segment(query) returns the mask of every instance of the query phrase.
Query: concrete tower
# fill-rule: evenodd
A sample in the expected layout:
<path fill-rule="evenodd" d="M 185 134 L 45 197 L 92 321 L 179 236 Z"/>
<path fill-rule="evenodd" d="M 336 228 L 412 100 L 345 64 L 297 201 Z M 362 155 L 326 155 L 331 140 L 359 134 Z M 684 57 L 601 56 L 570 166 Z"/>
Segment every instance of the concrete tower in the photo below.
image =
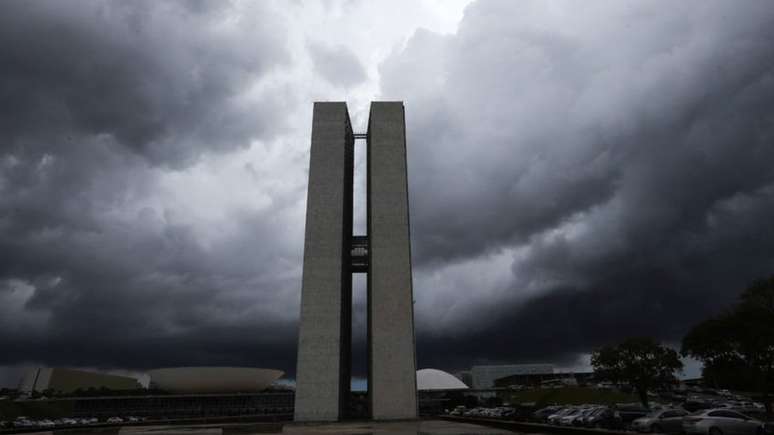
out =
<path fill-rule="evenodd" d="M 318 103 L 314 105 L 309 177 L 295 407 L 295 421 L 337 421 L 346 414 L 350 391 L 352 273 L 368 273 L 368 392 L 371 416 L 379 420 L 416 418 L 417 412 L 413 301 L 410 249 L 404 108 L 402 102 L 375 102 L 371 104 L 367 134 L 353 134 L 345 103 Z M 368 148 L 367 177 L 368 235 L 353 235 L 352 219 L 354 150 L 355 139 L 366 139 Z"/>

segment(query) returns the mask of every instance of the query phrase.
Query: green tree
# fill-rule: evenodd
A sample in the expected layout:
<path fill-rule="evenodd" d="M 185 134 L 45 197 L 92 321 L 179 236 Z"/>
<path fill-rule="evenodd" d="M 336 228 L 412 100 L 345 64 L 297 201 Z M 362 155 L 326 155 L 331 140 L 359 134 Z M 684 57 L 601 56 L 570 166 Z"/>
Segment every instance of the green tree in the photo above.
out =
<path fill-rule="evenodd" d="M 676 351 L 661 344 L 650 338 L 642 338 L 631 338 L 617 345 L 602 347 L 592 353 L 591 362 L 596 377 L 610 381 L 618 385 L 628 384 L 635 390 L 644 406 L 649 408 L 647 392 L 668 387 L 678 382 L 674 372 L 682 370 L 683 365 Z"/>
<path fill-rule="evenodd" d="M 754 281 L 740 296 L 739 302 L 731 309 L 696 325 L 683 339 L 681 352 L 685 355 L 701 360 L 704 364 L 703 375 L 708 384 L 719 387 L 750 390 L 760 392 L 768 413 L 772 412 L 770 396 L 774 385 L 774 275 L 768 278 Z"/>

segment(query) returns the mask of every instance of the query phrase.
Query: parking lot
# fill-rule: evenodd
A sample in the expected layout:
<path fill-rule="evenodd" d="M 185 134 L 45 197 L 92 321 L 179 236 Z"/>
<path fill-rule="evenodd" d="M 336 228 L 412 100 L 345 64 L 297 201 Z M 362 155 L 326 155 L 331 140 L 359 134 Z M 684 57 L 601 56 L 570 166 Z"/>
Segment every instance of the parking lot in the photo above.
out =
<path fill-rule="evenodd" d="M 766 414 L 764 405 L 744 395 L 734 394 L 725 390 L 697 389 L 693 391 L 656 395 L 648 408 L 638 403 L 595 404 L 556 404 L 538 407 L 531 403 L 491 407 L 480 407 L 468 408 L 461 406 L 446 410 L 446 415 L 469 418 L 514 421 L 542 424 L 557 428 L 587 428 L 646 433 L 713 435 L 761 435 L 774 434 L 774 424 L 770 415 Z"/>

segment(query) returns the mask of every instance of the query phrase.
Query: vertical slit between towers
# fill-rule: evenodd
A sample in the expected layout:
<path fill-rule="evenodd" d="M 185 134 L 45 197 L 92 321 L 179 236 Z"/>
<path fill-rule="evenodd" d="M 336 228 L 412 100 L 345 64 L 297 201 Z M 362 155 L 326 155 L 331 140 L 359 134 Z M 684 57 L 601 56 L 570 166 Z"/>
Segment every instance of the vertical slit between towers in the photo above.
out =
<path fill-rule="evenodd" d="M 354 417 L 367 418 L 368 414 L 366 395 L 368 374 L 367 324 L 368 320 L 367 281 L 364 270 L 353 270 L 352 283 L 352 356 L 351 392 L 352 402 L 351 410 Z M 367 147 L 364 140 L 367 136 L 361 133 L 354 133 L 355 144 L 354 149 L 353 208 L 353 237 L 367 235 Z"/>

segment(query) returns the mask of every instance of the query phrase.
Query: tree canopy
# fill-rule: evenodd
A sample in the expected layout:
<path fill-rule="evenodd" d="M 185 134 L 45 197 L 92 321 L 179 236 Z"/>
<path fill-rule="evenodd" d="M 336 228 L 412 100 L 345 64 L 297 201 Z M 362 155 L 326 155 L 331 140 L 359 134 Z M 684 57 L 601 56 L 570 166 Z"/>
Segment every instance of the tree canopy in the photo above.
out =
<path fill-rule="evenodd" d="M 648 407 L 648 391 L 671 386 L 677 382 L 674 372 L 682 370 L 683 365 L 676 351 L 661 344 L 650 338 L 631 338 L 617 345 L 603 347 L 592 353 L 591 363 L 597 376 L 619 385 L 628 384 L 635 390 L 644 406 Z"/>
<path fill-rule="evenodd" d="M 742 292 L 736 306 L 729 310 L 696 325 L 683 339 L 681 352 L 685 355 L 701 360 L 704 364 L 703 375 L 708 384 L 720 387 L 757 391 L 761 393 L 768 412 L 771 412 L 770 393 L 774 387 L 774 276 L 765 279 L 757 280 Z"/>

